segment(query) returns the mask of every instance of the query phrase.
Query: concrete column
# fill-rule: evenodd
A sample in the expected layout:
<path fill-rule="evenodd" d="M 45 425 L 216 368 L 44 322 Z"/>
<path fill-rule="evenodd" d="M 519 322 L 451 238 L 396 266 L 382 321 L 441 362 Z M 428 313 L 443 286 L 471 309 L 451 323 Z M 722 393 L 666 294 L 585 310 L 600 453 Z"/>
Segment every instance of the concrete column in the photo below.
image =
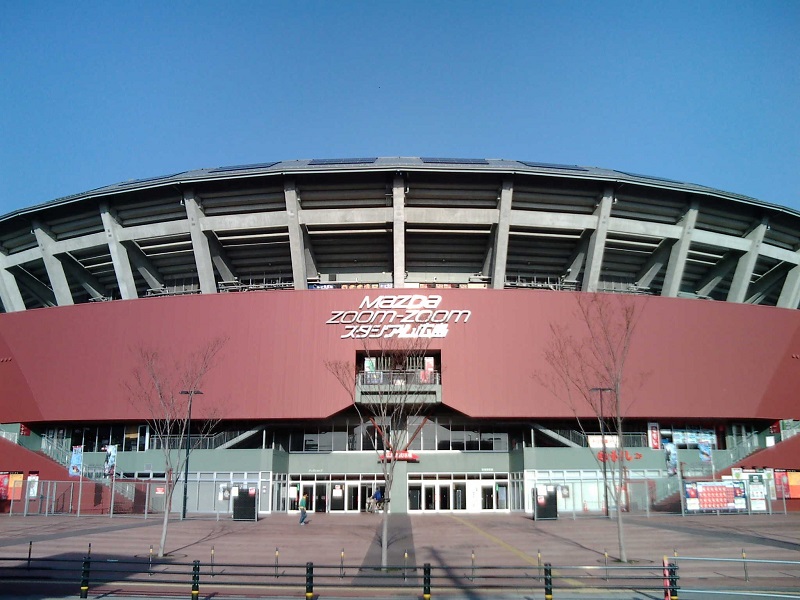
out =
<path fill-rule="evenodd" d="M 54 253 L 56 240 L 45 229 L 42 223 L 35 221 L 33 224 L 35 234 L 42 256 L 48 276 L 51 288 L 55 296 L 56 301 L 59 306 L 72 305 L 74 303 L 67 278 L 62 263 Z"/>
<path fill-rule="evenodd" d="M 750 250 L 740 257 L 735 271 L 730 289 L 727 297 L 727 301 L 740 303 L 744 302 L 760 252 L 761 245 L 763 241 L 768 224 L 766 217 L 756 228 L 746 236 L 751 242 Z"/>
<path fill-rule="evenodd" d="M 595 212 L 597 219 L 597 225 L 593 233 L 591 234 L 586 262 L 586 268 L 581 291 L 592 292 L 597 292 L 600 277 L 611 209 L 614 197 L 613 189 L 610 185 L 604 191 L 603 196 Z"/>
<path fill-rule="evenodd" d="M 405 262 L 405 182 L 402 174 L 398 174 L 394 177 L 393 186 L 393 283 L 395 288 L 401 288 L 405 287 L 405 273 L 406 269 Z"/>
<path fill-rule="evenodd" d="M 692 235 L 695 227 L 698 214 L 698 204 L 694 200 L 682 220 L 683 229 L 680 237 L 674 244 L 671 251 L 661 295 L 671 297 L 676 297 L 680 291 L 681 284 L 692 239 Z"/>
<path fill-rule="evenodd" d="M 202 229 L 202 223 L 203 213 L 195 197 L 193 190 L 186 190 L 183 195 L 184 205 L 186 210 L 193 250 L 199 281 L 201 293 L 205 294 L 216 293 L 217 289 L 211 255 L 208 240 Z"/>
<path fill-rule="evenodd" d="M 789 270 L 784 283 L 776 306 L 783 308 L 797 309 L 800 304 L 800 263 Z"/>
<path fill-rule="evenodd" d="M 15 312 L 22 311 L 26 309 L 18 284 L 14 275 L 7 269 L 6 256 L 4 252 L 0 251 L 0 299 L 6 312 Z"/>
<path fill-rule="evenodd" d="M 505 277 L 507 260 L 509 236 L 511 210 L 513 195 L 513 178 L 507 178 L 503 181 L 500 194 L 499 211 L 498 221 L 496 226 L 493 253 L 494 257 L 491 278 L 491 287 L 494 289 L 503 289 L 505 285 Z"/>
<path fill-rule="evenodd" d="M 119 240 L 119 231 L 121 227 L 117 221 L 108 205 L 104 203 L 100 208 L 102 220 L 107 239 L 108 246 L 120 293 L 122 299 L 133 299 L 137 298 L 137 292 L 134 277 L 126 247 Z"/>
<path fill-rule="evenodd" d="M 284 186 L 284 191 L 286 206 L 292 268 L 293 275 L 294 289 L 299 290 L 303 290 L 308 289 L 305 262 L 305 251 L 302 232 L 300 227 L 299 212 L 299 202 L 296 187 L 294 180 L 286 179 Z"/>

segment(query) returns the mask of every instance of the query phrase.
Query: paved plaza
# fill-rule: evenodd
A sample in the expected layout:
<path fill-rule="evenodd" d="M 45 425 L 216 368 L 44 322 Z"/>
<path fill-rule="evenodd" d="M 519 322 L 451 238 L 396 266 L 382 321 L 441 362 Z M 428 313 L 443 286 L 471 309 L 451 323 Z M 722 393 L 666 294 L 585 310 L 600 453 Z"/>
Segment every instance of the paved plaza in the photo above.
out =
<path fill-rule="evenodd" d="M 800 564 L 768 564 L 757 561 L 800 561 L 800 513 L 784 515 L 626 516 L 624 532 L 629 560 L 638 565 L 660 565 L 665 555 L 679 564 L 681 589 L 730 589 L 752 594 L 777 590 L 791 597 L 800 589 Z M 431 563 L 435 567 L 465 567 L 472 564 L 530 567 L 546 562 L 555 566 L 598 565 L 615 562 L 618 552 L 616 522 L 601 518 L 565 518 L 549 521 L 534 521 L 525 514 L 438 514 L 434 515 L 390 515 L 390 565 Z M 193 516 L 184 521 L 172 521 L 166 547 L 175 560 L 210 562 L 213 553 L 215 563 L 244 563 L 264 565 L 303 565 L 309 561 L 317 565 L 351 565 L 372 566 L 380 564 L 379 534 L 382 514 L 312 514 L 310 525 L 300 527 L 295 515 L 277 514 L 261 517 L 257 522 Z M 92 559 L 126 559 L 148 557 L 151 545 L 157 550 L 162 525 L 159 518 L 123 517 L 12 516 L 0 515 L 0 558 L 31 556 L 35 558 L 83 556 L 91 547 Z M 543 598 L 541 590 L 535 594 L 500 596 L 470 592 L 462 598 Z M 318 593 L 323 598 L 365 595 L 364 590 L 338 590 L 334 593 Z M 200 593 L 200 597 L 229 598 L 217 587 L 212 594 Z M 285 593 L 289 597 L 303 597 L 303 588 Z M 7 586 L 5 593 L 21 597 L 24 593 Z M 77 589 L 57 595 L 61 598 L 77 596 Z M 274 596 L 276 592 L 260 590 L 257 594 Z M 190 597 L 183 589 L 176 597 Z M 692 560 L 700 558 L 722 559 L 718 561 Z M 741 562 L 743 551 L 750 562 Z M 455 597 L 433 594 L 434 598 Z"/>

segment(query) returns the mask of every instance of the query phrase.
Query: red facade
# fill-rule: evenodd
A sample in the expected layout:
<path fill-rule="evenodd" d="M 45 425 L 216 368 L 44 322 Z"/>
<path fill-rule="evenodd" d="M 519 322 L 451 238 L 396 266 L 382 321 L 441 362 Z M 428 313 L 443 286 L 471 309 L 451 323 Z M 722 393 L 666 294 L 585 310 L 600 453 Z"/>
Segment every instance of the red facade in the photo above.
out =
<path fill-rule="evenodd" d="M 179 357 L 222 335 L 229 337 L 218 367 L 209 374 L 195 403 L 196 416 L 201 418 L 205 405 L 221 405 L 224 419 L 310 419 L 327 417 L 349 406 L 348 396 L 324 364 L 329 360 L 353 361 L 363 342 L 341 338 L 348 333 L 344 324 L 327 322 L 354 318 L 365 300 L 391 295 L 441 295 L 439 320 L 447 323 L 447 337 L 434 339 L 430 347 L 441 352 L 443 403 L 475 418 L 572 418 L 572 410 L 540 386 L 532 375 L 544 369 L 543 351 L 552 335 L 550 323 L 580 325 L 574 293 L 530 290 L 369 289 L 228 293 L 153 298 L 24 311 L 0 315 L 0 422 L 140 421 L 145 416 L 127 398 L 123 385 L 136 365 L 136 350 L 145 346 Z M 720 302 L 634 296 L 643 306 L 626 373 L 644 375 L 644 383 L 624 396 L 632 402 L 626 416 L 645 419 L 800 419 L 796 390 L 800 385 L 800 349 L 800 311 Z"/>

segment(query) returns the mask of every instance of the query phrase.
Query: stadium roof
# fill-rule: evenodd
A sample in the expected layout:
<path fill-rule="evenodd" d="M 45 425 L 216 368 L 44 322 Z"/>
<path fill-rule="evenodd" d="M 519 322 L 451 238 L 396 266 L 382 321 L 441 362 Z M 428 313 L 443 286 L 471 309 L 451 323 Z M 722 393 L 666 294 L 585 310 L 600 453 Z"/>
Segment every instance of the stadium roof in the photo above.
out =
<path fill-rule="evenodd" d="M 43 209 L 120 192 L 144 189 L 171 184 L 191 184 L 197 182 L 258 176 L 289 175 L 306 173 L 406 171 L 432 171 L 521 174 L 625 183 L 703 194 L 762 207 L 800 217 L 800 211 L 764 202 L 754 198 L 696 184 L 654 176 L 594 167 L 529 161 L 443 157 L 365 157 L 359 158 L 332 158 L 277 161 L 206 168 L 126 181 L 63 197 L 37 205 L 16 210 L 0 217 L 1 221 Z"/>

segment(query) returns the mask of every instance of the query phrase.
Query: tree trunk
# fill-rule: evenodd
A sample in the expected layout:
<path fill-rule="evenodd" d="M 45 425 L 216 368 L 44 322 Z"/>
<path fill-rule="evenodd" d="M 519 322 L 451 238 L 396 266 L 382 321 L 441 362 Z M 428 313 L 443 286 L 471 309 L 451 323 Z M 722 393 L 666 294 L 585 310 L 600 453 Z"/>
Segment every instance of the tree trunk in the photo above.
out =
<path fill-rule="evenodd" d="M 384 503 L 382 527 L 381 540 L 381 566 L 385 569 L 388 565 L 388 519 L 389 515 L 388 510 L 388 503 L 385 496 L 384 499 Z"/>
<path fill-rule="evenodd" d="M 167 537 L 170 513 L 171 511 L 172 500 L 174 493 L 174 485 L 167 483 L 167 495 L 165 499 L 165 506 L 162 524 L 162 529 L 158 555 L 159 558 L 163 558 L 165 554 L 165 549 Z"/>

